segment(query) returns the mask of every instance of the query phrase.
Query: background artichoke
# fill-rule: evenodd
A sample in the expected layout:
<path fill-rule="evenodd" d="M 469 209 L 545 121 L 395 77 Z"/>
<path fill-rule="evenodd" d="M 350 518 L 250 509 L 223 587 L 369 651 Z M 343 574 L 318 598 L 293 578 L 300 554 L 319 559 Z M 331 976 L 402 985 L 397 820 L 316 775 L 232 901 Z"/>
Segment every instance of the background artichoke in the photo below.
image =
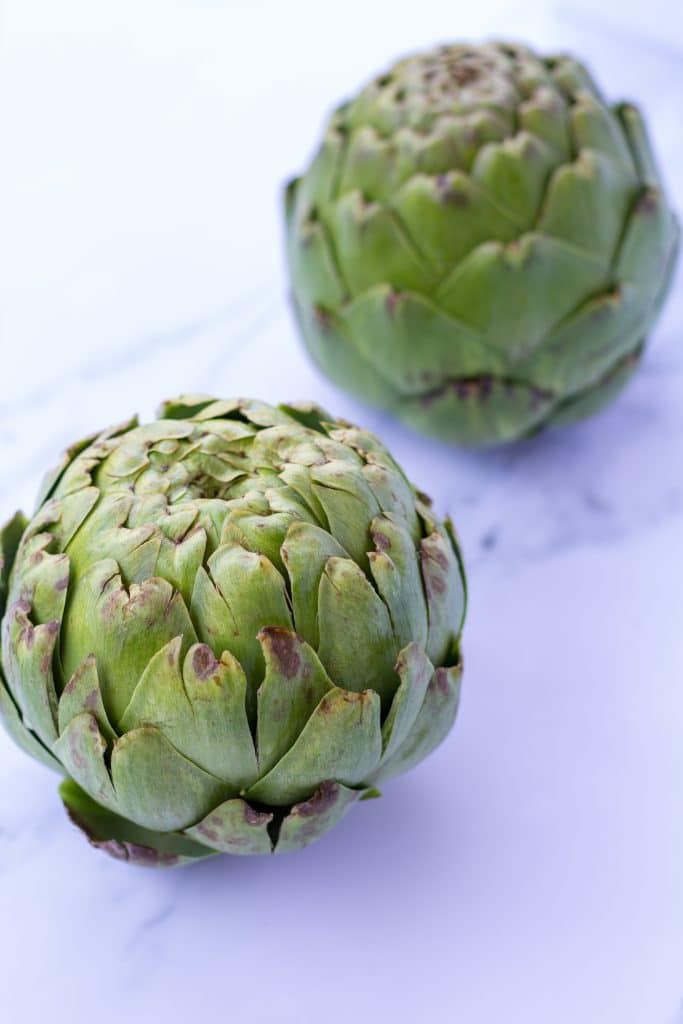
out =
<path fill-rule="evenodd" d="M 358 798 L 374 794 L 374 784 L 414 765 L 442 740 L 456 716 L 460 682 L 459 640 L 465 605 L 465 583 L 459 552 L 448 522 L 442 524 L 375 436 L 326 416 L 320 409 L 189 397 L 163 405 L 160 420 L 138 427 L 136 419 L 75 444 L 46 481 L 37 513 L 29 523 L 18 513 L 2 532 L 0 712 L 10 733 L 25 751 L 69 776 L 60 789 L 67 808 L 95 844 L 122 858 L 169 865 L 218 851 L 253 854 L 301 847 L 330 828 Z"/>
<path fill-rule="evenodd" d="M 667 291 L 675 261 L 679 228 L 664 194 L 640 113 L 630 104 L 609 106 L 583 66 L 569 57 L 539 57 L 523 46 L 496 44 L 446 46 L 401 61 L 333 114 L 318 152 L 305 175 L 291 182 L 286 193 L 288 255 L 294 303 L 303 336 L 316 363 L 336 382 L 372 404 L 385 407 L 416 428 L 453 443 L 486 443 L 518 438 L 548 425 L 582 418 L 609 402 L 631 375 Z"/>

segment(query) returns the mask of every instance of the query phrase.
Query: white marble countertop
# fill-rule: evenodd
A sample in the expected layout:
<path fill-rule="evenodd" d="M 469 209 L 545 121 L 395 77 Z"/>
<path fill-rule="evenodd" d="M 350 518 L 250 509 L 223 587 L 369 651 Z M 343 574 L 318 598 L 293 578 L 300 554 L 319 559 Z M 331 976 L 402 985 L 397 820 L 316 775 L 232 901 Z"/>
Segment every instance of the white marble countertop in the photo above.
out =
<path fill-rule="evenodd" d="M 679 209 L 683 209 L 683 28 L 677 0 L 601 5 L 575 0 L 544 14 L 540 5 L 481 1 L 462 14 L 455 5 L 422 0 L 417 13 L 387 2 L 329 6 L 300 2 L 57 4 L 32 0 L 6 0 L 2 56 L 2 368 L 0 372 L 0 514 L 31 507 L 40 477 L 67 442 L 136 410 L 148 416 L 161 399 L 189 389 L 278 400 L 310 397 L 381 434 L 417 484 L 453 515 L 467 554 L 471 588 L 463 704 L 455 731 L 426 763 L 385 787 L 383 799 L 358 806 L 333 833 L 302 853 L 280 858 L 221 858 L 180 871 L 150 872 L 116 863 L 90 849 L 64 816 L 52 776 L 0 737 L 0 1017 L 8 1023 L 236 1020 L 294 1024 L 425 1020 L 433 1024 L 681 1024 L 683 1013 L 683 294 L 681 274 L 635 382 L 609 412 L 574 428 L 490 454 L 464 453 L 426 442 L 340 393 L 315 373 L 297 344 L 285 297 L 278 201 L 280 183 L 303 164 L 317 137 L 324 111 L 397 54 L 445 38 L 510 34 L 552 49 L 575 49 L 586 56 L 609 94 L 642 102 Z"/>

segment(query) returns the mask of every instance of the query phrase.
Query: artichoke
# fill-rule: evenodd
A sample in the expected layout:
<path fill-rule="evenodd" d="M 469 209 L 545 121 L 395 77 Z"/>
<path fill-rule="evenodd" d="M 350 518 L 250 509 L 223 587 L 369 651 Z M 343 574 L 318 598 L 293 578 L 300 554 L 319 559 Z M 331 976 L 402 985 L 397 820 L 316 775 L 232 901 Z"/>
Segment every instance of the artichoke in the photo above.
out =
<path fill-rule="evenodd" d="M 158 421 L 140 426 L 136 419 L 75 444 L 45 483 L 37 512 L 28 523 L 19 512 L 2 532 L 0 710 L 5 726 L 23 750 L 66 775 L 59 791 L 71 816 L 94 844 L 125 860 L 163 865 L 187 862 L 217 852 L 248 854 L 300 848 L 332 827 L 356 800 L 377 795 L 376 785 L 420 761 L 446 736 L 457 711 L 461 673 L 459 642 L 465 607 L 465 580 L 459 552 L 449 521 L 440 522 L 376 437 L 310 406 L 271 406 L 254 401 L 187 396 L 163 405 Z"/>
<path fill-rule="evenodd" d="M 388 409 L 414 428 L 452 443 L 477 444 L 506 441 L 592 414 L 611 400 L 633 372 L 671 281 L 677 251 L 678 225 L 664 194 L 641 114 L 630 103 L 610 107 L 585 68 L 571 57 L 539 57 L 524 46 L 493 43 L 480 46 L 450 45 L 402 60 L 334 113 L 309 170 L 286 188 L 287 251 L 295 311 L 304 340 L 316 364 L 336 382 L 371 404 Z"/>

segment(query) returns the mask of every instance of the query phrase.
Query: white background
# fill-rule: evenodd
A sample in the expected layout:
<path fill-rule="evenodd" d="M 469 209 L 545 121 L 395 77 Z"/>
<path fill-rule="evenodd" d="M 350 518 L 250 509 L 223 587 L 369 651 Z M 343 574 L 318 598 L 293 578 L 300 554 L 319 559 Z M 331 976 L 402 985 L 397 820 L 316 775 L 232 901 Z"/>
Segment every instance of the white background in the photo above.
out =
<path fill-rule="evenodd" d="M 54 778 L 0 737 L 0 1019 L 14 1022 L 178 1020 L 272 1022 L 426 1022 L 442 1024 L 679 1024 L 683 1019 L 683 300 L 679 279 L 636 381 L 612 409 L 588 423 L 495 453 L 462 453 L 420 439 L 340 393 L 319 377 L 301 353 L 287 307 L 279 207 L 281 184 L 306 163 L 330 108 L 399 54 L 446 39 L 512 36 L 550 50 L 575 50 L 586 58 L 610 97 L 636 99 L 644 107 L 676 204 L 683 210 L 683 20 L 677 0 L 610 4 L 573 0 L 558 4 L 345 2 L 119 3 L 5 0 L 0 77 L 0 345 L 0 515 L 31 506 L 42 473 L 71 440 L 137 410 L 148 417 L 161 399 L 188 389 L 277 400 L 309 397 L 381 434 L 414 480 L 454 517 L 466 552 L 471 584 L 463 705 L 455 731 L 425 764 L 387 786 L 382 800 L 359 805 L 331 835 L 301 854 L 280 858 L 226 859 L 166 874 L 129 868 L 89 849 L 61 812 Z"/>

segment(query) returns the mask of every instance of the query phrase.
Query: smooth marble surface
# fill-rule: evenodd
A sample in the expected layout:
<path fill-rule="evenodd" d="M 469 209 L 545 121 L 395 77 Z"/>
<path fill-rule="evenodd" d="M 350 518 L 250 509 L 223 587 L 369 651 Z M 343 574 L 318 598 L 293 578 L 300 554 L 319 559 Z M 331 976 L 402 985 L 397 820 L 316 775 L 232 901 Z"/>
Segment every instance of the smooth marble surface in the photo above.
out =
<path fill-rule="evenodd" d="M 425 764 L 386 786 L 383 799 L 359 805 L 330 836 L 301 854 L 269 859 L 225 858 L 166 874 L 129 868 L 91 850 L 63 816 L 54 778 L 0 736 L 0 1019 L 14 1022 L 178 1020 L 280 1022 L 460 1021 L 469 1024 L 676 1024 L 683 1021 L 683 296 L 681 274 L 636 380 L 610 411 L 580 426 L 493 453 L 462 453 L 423 440 L 335 390 L 318 376 L 299 350 L 285 297 L 278 204 L 280 183 L 304 163 L 327 108 L 397 54 L 440 39 L 512 34 L 549 48 L 584 52 L 610 95 L 642 101 L 678 206 L 683 210 L 683 27 L 676 3 L 594 5 L 579 0 L 554 8 L 486 2 L 464 12 L 435 0 L 421 0 L 418 13 L 385 2 L 331 7 L 302 2 L 58 4 L 6 0 L 0 83 L 2 90 L 2 369 L 0 373 L 0 511 L 31 508 L 41 474 L 72 439 L 186 389 L 273 399 L 310 398 L 381 433 L 411 476 L 455 522 L 465 547 L 471 585 L 463 704 L 454 733 Z"/>

